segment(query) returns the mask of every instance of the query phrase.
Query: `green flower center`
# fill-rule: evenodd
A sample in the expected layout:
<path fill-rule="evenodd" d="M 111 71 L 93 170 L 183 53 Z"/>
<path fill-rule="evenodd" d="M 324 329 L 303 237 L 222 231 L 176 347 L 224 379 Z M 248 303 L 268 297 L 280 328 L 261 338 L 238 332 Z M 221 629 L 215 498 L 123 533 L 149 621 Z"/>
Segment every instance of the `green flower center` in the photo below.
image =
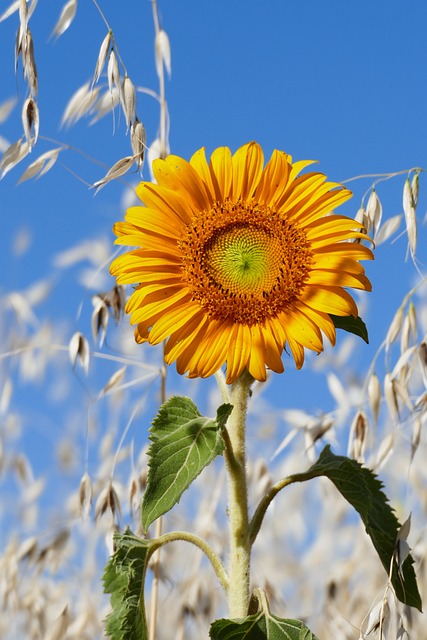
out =
<path fill-rule="evenodd" d="M 225 200 L 215 203 L 210 211 L 203 211 L 193 216 L 192 223 L 188 228 L 186 237 L 178 243 L 181 250 L 182 264 L 182 277 L 194 301 L 198 302 L 212 319 L 227 320 L 253 325 L 275 316 L 293 304 L 300 294 L 308 277 L 312 261 L 310 244 L 303 229 L 262 203 Z"/>
<path fill-rule="evenodd" d="M 223 289 L 234 295 L 245 294 L 262 295 L 262 291 L 269 291 L 274 285 L 280 275 L 281 258 L 280 253 L 280 243 L 263 229 L 255 228 L 245 225 L 236 225 L 236 226 L 218 231 L 206 245 L 206 261 L 207 271 L 215 282 L 220 283 Z"/>

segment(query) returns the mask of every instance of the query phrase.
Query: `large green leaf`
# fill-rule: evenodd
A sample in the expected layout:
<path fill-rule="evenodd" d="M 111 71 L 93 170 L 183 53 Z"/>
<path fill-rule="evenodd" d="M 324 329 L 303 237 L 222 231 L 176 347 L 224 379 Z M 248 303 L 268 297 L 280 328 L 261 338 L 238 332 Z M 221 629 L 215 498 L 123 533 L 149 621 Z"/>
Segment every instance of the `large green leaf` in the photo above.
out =
<path fill-rule="evenodd" d="M 281 619 L 268 612 L 261 611 L 256 614 L 242 619 L 231 620 L 223 619 L 218 620 L 212 623 L 210 630 L 210 636 L 211 640 L 319 640 L 301 621 L 289 619 Z"/>
<path fill-rule="evenodd" d="M 387 573 L 392 569 L 391 581 L 396 594 L 400 601 L 421 610 L 422 603 L 418 589 L 414 570 L 412 566 L 414 561 L 411 555 L 407 556 L 401 567 L 399 567 L 396 551 L 397 536 L 400 525 L 382 490 L 383 484 L 372 471 L 353 460 L 343 456 L 336 456 L 330 451 L 330 447 L 326 446 L 316 463 L 305 473 L 295 475 L 296 480 L 299 475 L 303 481 L 314 477 L 325 476 L 329 478 L 347 501 L 354 507 L 359 514 Z"/>
<path fill-rule="evenodd" d="M 154 520 L 171 509 L 180 499 L 183 493 L 200 473 L 216 456 L 222 453 L 223 447 L 222 431 L 232 410 L 232 406 L 227 404 L 219 406 L 216 419 L 211 419 L 201 416 L 195 404 L 187 397 L 173 397 L 162 405 L 150 429 L 150 438 L 152 443 L 149 449 L 149 468 L 147 486 L 142 505 L 142 523 L 145 531 Z"/>
<path fill-rule="evenodd" d="M 349 316 L 338 316 L 331 314 L 329 314 L 336 328 L 341 329 L 354 334 L 361 338 L 369 345 L 368 331 L 366 325 L 363 320 L 359 317 Z"/>
<path fill-rule="evenodd" d="M 110 599 L 112 610 L 107 616 L 105 633 L 114 640 L 148 640 L 144 603 L 144 582 L 149 559 L 154 550 L 152 542 L 135 537 L 129 529 L 122 533 L 114 534 L 114 541 L 116 550 L 106 566 L 103 577 L 105 593 L 112 594 Z"/>

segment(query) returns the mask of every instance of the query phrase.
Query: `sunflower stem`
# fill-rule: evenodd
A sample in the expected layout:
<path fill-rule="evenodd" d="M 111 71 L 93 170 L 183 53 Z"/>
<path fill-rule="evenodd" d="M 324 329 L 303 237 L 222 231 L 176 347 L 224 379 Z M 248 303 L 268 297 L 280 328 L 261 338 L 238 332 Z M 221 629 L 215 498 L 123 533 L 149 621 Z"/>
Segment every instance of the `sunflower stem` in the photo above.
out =
<path fill-rule="evenodd" d="M 231 402 L 234 407 L 227 428 L 228 436 L 225 440 L 225 458 L 227 474 L 229 502 L 230 550 L 230 563 L 228 596 L 229 614 L 231 618 L 245 617 L 248 613 L 250 597 L 250 561 L 251 547 L 249 537 L 249 523 L 246 467 L 245 436 L 247 405 L 251 385 L 255 379 L 245 370 L 233 385 L 231 395 Z"/>

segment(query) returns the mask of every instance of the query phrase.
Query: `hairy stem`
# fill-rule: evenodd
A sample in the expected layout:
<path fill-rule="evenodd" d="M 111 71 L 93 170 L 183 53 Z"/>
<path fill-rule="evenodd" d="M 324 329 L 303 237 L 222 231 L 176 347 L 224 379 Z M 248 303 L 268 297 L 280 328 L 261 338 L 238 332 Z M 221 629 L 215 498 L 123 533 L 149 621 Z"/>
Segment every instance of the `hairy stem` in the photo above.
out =
<path fill-rule="evenodd" d="M 250 594 L 250 555 L 251 549 L 248 532 L 249 519 L 248 514 L 245 439 L 245 433 L 247 406 L 250 388 L 253 378 L 246 370 L 233 385 L 231 395 L 231 403 L 234 407 L 227 427 L 227 435 L 225 439 L 225 458 L 227 474 L 229 502 L 230 546 L 230 563 L 228 596 L 229 614 L 231 618 L 245 617 L 248 613 Z"/>
<path fill-rule="evenodd" d="M 185 541 L 191 543 L 200 549 L 206 556 L 209 560 L 218 578 L 221 585 L 227 594 L 229 587 L 229 579 L 225 569 L 220 559 L 207 542 L 192 533 L 181 531 L 174 531 L 169 533 L 164 534 L 158 538 L 152 540 L 153 546 L 158 549 L 165 544 L 176 541 Z"/>
<path fill-rule="evenodd" d="M 149 640 L 155 640 L 157 623 L 158 592 L 159 588 L 160 556 L 160 548 L 155 554 L 153 565 L 153 579 L 151 593 L 150 620 L 149 635 Z M 163 365 L 161 371 L 161 405 L 166 401 L 166 379 L 165 348 L 165 344 L 163 344 Z M 160 538 L 162 531 L 162 517 L 159 517 L 156 522 L 155 537 Z"/>
<path fill-rule="evenodd" d="M 309 471 L 291 475 L 284 478 L 272 486 L 261 500 L 252 518 L 248 528 L 248 536 L 250 545 L 252 546 L 257 536 L 267 509 L 277 494 L 283 489 L 293 483 L 302 482 L 309 480 L 317 476 L 318 472 L 312 472 Z"/>

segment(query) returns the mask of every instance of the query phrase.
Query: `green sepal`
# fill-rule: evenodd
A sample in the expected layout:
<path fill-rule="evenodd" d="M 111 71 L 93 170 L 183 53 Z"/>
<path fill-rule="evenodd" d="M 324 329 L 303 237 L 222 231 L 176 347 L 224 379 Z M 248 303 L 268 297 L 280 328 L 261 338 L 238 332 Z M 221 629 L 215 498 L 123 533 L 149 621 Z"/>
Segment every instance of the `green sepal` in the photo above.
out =
<path fill-rule="evenodd" d="M 144 582 L 150 556 L 155 550 L 153 541 L 141 539 L 133 535 L 128 528 L 124 533 L 118 533 L 114 534 L 115 551 L 106 566 L 103 577 L 104 592 L 112 595 L 110 599 L 112 610 L 108 615 L 106 621 L 105 633 L 113 640 L 148 640 L 144 601 Z"/>
<path fill-rule="evenodd" d="M 147 485 L 142 504 L 142 524 L 144 531 L 160 516 L 169 511 L 180 499 L 183 493 L 207 465 L 218 455 L 222 453 L 224 445 L 222 435 L 222 431 L 232 410 L 232 405 L 225 404 L 218 407 L 216 419 L 207 418 L 202 416 L 193 402 L 188 398 L 175 396 L 162 405 L 150 429 L 151 445 L 148 452 L 149 462 Z"/>
<path fill-rule="evenodd" d="M 355 317 L 351 315 L 349 316 L 337 316 L 329 313 L 329 315 L 334 324 L 335 328 L 344 330 L 357 336 L 361 338 L 369 345 L 369 340 L 367 328 L 365 323 L 359 316 Z"/>

